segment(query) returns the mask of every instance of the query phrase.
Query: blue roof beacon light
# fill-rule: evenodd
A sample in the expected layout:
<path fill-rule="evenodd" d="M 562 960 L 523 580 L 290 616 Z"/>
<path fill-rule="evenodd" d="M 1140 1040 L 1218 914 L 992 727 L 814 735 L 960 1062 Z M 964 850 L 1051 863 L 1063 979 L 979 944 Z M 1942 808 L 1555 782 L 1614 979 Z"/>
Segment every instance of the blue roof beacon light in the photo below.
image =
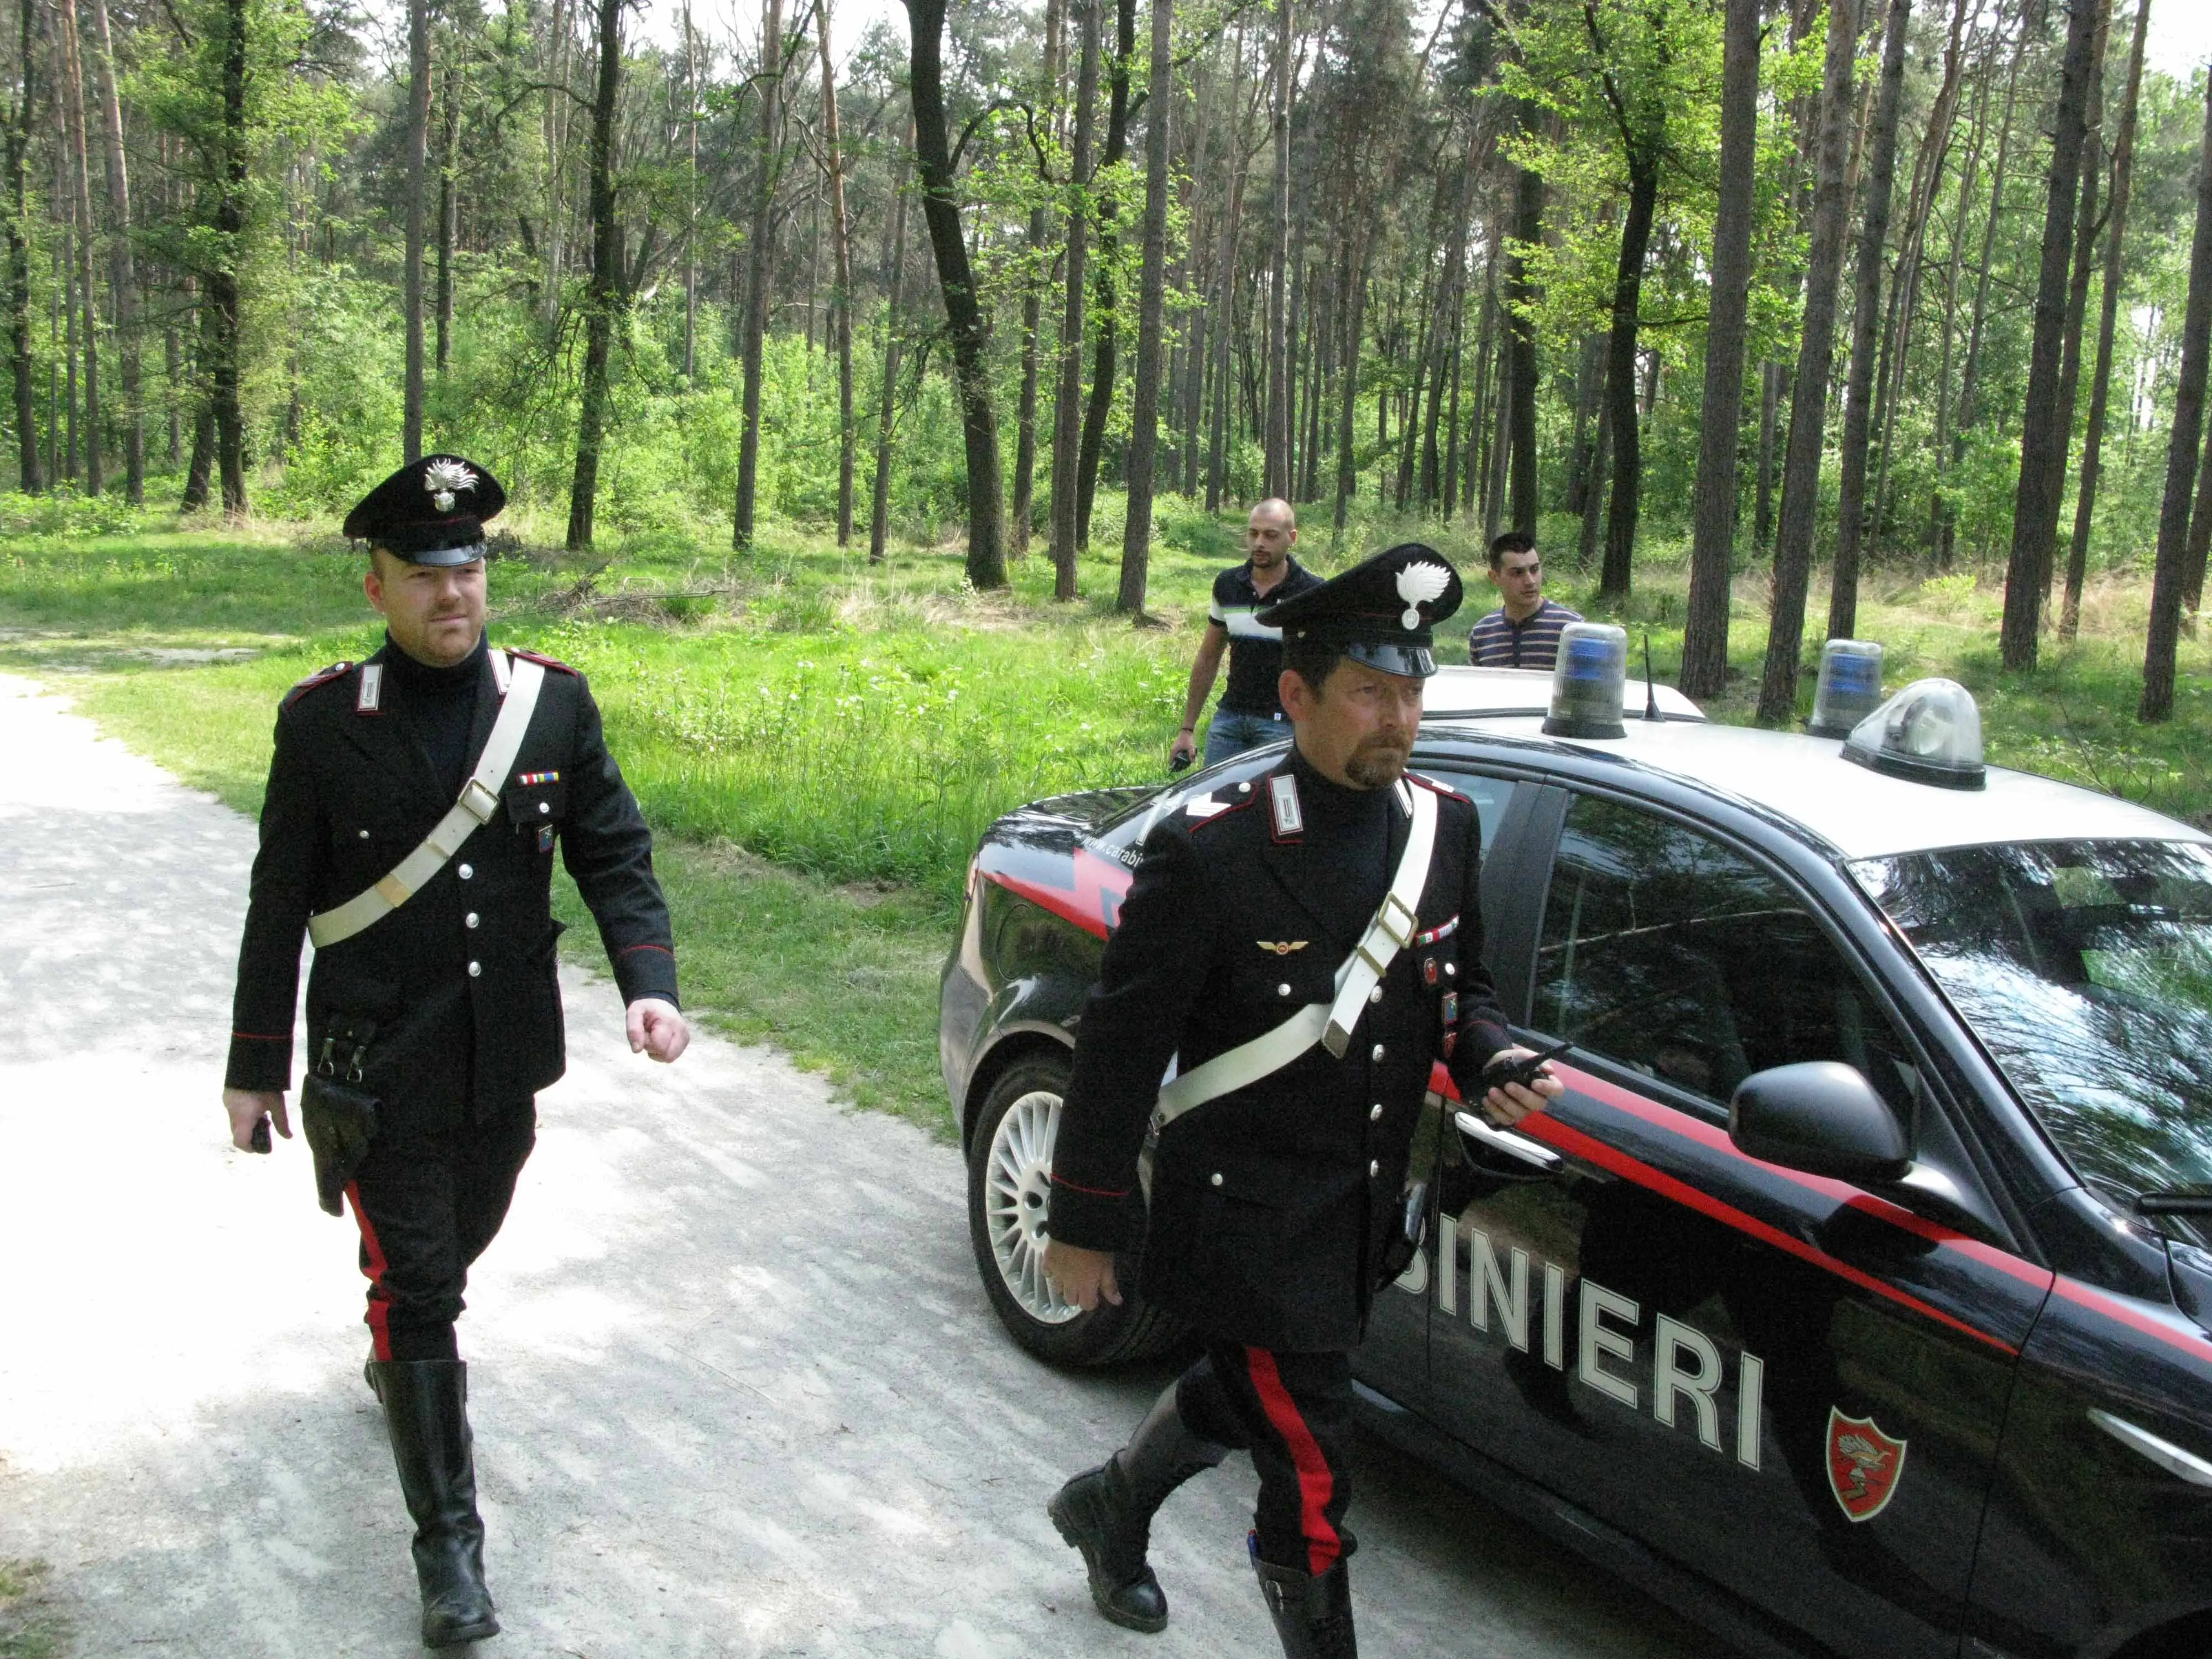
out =
<path fill-rule="evenodd" d="M 1541 730 L 1547 735 L 1586 738 L 1621 738 L 1626 735 L 1622 716 L 1627 641 L 1625 628 L 1611 624 L 1579 621 L 1566 624 L 1560 634 L 1548 714 Z"/>
<path fill-rule="evenodd" d="M 1808 730 L 1814 737 L 1844 738 L 1881 702 L 1881 672 L 1884 652 L 1880 643 L 1845 639 L 1832 639 L 1824 647 L 1813 709 Z"/>
<path fill-rule="evenodd" d="M 1927 678 L 1909 684 L 1860 721 L 1845 741 L 1841 753 L 1845 760 L 1900 778 L 1957 789 L 1980 790 L 1987 787 L 1979 708 L 1966 689 L 1949 679 Z"/>

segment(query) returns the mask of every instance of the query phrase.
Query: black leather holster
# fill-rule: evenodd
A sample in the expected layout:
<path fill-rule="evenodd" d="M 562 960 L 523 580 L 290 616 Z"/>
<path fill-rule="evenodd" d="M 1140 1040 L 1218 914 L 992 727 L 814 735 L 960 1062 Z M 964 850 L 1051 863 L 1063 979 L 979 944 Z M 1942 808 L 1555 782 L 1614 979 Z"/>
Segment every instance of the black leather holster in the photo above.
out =
<path fill-rule="evenodd" d="M 375 1028 L 371 1023 L 333 1021 L 301 1089 L 301 1127 L 313 1158 L 319 1204 L 331 1216 L 343 1215 L 343 1194 L 368 1151 L 376 1127 L 379 1101 L 362 1089 L 362 1066 Z"/>

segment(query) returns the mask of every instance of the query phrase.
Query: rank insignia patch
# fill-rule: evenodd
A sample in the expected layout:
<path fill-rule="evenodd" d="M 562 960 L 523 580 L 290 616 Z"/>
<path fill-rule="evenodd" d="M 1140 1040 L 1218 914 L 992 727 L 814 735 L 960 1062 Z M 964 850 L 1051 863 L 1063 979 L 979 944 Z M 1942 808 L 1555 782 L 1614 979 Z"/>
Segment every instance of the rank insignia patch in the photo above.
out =
<path fill-rule="evenodd" d="M 1260 949 L 1279 957 L 1285 957 L 1307 947 L 1309 941 L 1301 940 L 1273 941 L 1261 940 L 1256 942 Z"/>
<path fill-rule="evenodd" d="M 1827 1428 L 1826 1462 L 1831 1488 L 1844 1514 L 1854 1522 L 1869 1522 L 1884 1510 L 1894 1494 L 1905 1463 L 1908 1442 L 1885 1434 L 1870 1418 L 1852 1418 L 1832 1406 Z"/>

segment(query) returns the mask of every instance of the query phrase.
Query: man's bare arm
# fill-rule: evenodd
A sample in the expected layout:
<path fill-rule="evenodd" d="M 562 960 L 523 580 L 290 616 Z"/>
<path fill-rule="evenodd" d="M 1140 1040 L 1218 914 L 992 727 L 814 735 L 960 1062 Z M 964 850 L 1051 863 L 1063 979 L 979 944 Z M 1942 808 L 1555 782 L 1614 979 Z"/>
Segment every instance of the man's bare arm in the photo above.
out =
<path fill-rule="evenodd" d="M 1171 760 L 1194 752 L 1194 726 L 1211 693 L 1230 639 L 1224 625 L 1209 620 L 1197 652 L 1190 674 L 1182 726 L 1170 750 Z"/>

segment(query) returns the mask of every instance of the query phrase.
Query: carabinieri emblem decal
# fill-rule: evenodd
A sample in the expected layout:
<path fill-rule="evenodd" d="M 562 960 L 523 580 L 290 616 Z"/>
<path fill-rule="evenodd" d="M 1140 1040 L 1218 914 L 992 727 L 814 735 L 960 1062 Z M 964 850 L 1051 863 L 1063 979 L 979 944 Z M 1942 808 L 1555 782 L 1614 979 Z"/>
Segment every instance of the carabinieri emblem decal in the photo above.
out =
<path fill-rule="evenodd" d="M 1894 1494 L 1905 1462 L 1908 1442 L 1885 1434 L 1870 1418 L 1852 1418 L 1832 1406 L 1827 1433 L 1826 1460 L 1831 1489 L 1847 1517 L 1855 1523 L 1871 1520 L 1884 1510 Z"/>
<path fill-rule="evenodd" d="M 432 462 L 424 471 L 424 486 L 430 493 L 439 513 L 450 513 L 454 506 L 456 492 L 474 489 L 478 478 L 465 465 L 457 460 L 442 459 Z"/>

